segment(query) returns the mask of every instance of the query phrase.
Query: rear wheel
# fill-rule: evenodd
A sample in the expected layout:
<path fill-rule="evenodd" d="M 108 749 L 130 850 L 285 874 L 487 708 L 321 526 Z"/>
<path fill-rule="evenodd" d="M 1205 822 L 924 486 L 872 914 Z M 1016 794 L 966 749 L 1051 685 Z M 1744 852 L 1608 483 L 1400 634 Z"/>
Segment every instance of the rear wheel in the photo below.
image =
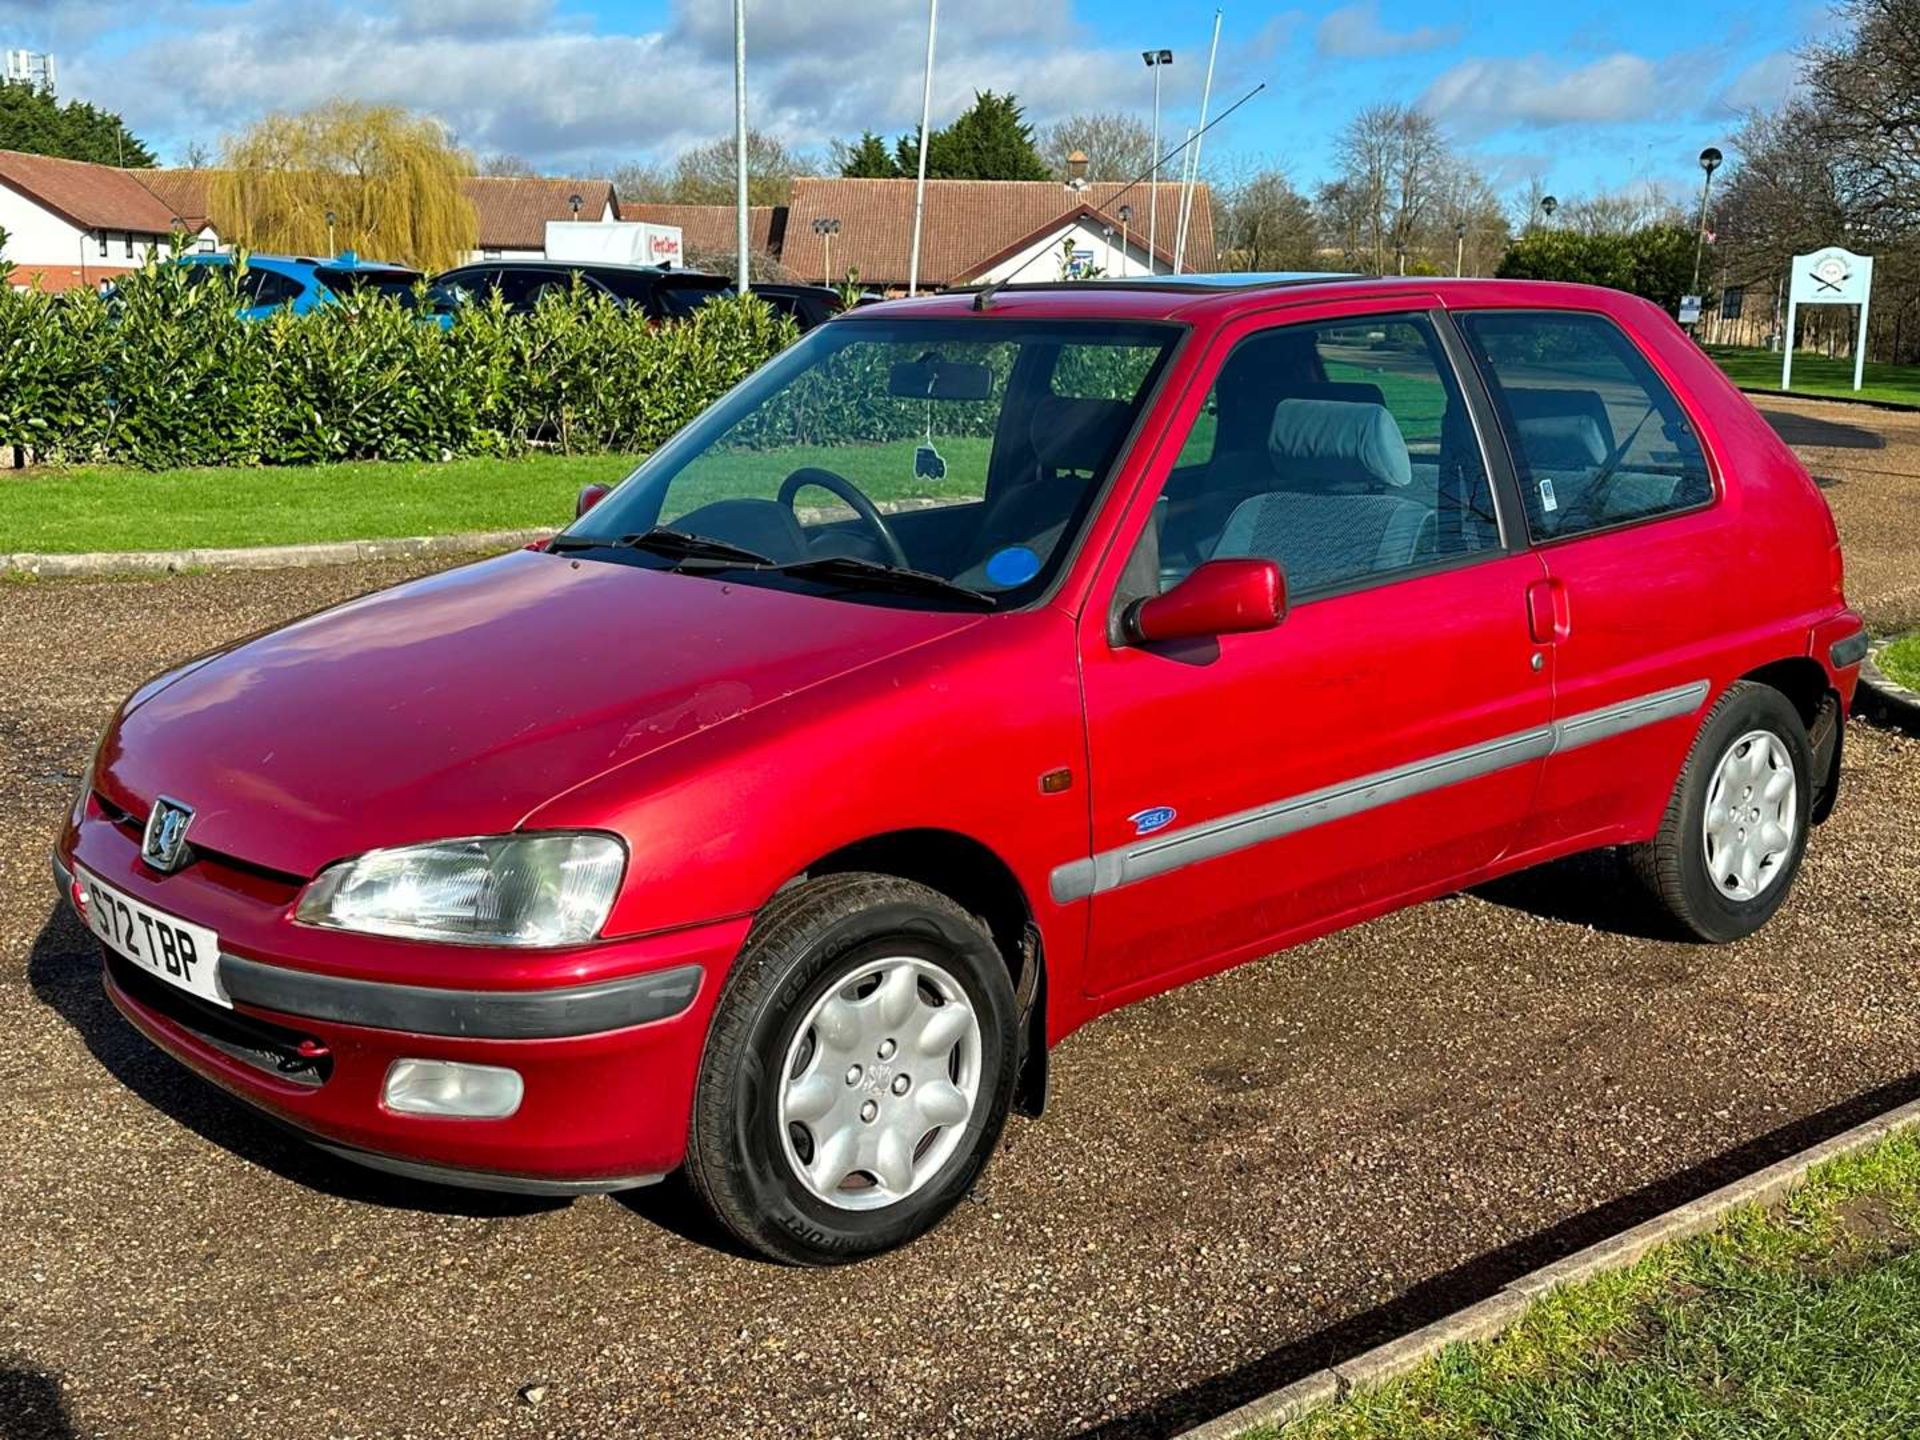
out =
<path fill-rule="evenodd" d="M 1767 686 L 1741 681 L 1729 689 L 1703 723 L 1653 842 L 1630 849 L 1632 866 L 1647 889 L 1681 928 L 1696 938 L 1714 942 L 1734 941 L 1759 929 L 1784 902 L 1804 853 L 1811 811 L 1812 749 L 1799 714 L 1784 696 Z"/>
<path fill-rule="evenodd" d="M 689 1179 L 722 1224 L 747 1245 L 773 1258 L 804 1264 L 844 1263 L 903 1244 L 936 1225 L 976 1180 L 998 1139 L 1012 1095 L 1016 1069 L 1015 1004 L 1007 968 L 984 926 L 944 896 L 917 884 L 879 875 L 849 874 L 808 882 L 781 893 L 762 915 L 723 991 L 702 1062 L 687 1163 Z"/>

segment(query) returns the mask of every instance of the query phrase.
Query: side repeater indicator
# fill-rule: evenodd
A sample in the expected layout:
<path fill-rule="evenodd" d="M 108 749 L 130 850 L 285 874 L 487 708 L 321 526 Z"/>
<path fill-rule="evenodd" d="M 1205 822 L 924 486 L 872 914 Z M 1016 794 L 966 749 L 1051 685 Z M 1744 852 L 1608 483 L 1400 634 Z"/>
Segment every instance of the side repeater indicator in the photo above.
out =
<path fill-rule="evenodd" d="M 1126 818 L 1135 825 L 1136 835 L 1141 836 L 1147 835 L 1163 829 L 1176 818 L 1175 808 L 1168 806 L 1156 806 L 1138 811 Z"/>

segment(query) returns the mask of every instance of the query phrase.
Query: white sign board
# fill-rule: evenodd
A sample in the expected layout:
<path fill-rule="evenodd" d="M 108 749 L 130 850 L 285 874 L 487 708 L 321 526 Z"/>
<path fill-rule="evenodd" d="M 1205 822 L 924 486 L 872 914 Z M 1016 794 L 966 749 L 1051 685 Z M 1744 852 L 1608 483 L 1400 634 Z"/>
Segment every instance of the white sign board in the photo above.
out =
<path fill-rule="evenodd" d="M 1686 325 L 1697 323 L 1700 318 L 1702 307 L 1702 297 L 1696 294 L 1690 294 L 1681 296 L 1677 318 L 1679 324 Z"/>
<path fill-rule="evenodd" d="M 1859 306 L 1859 326 L 1854 352 L 1854 391 L 1862 388 L 1873 258 L 1856 254 L 1837 245 L 1792 258 L 1788 308 L 1783 349 L 1782 391 L 1790 388 L 1797 311 L 1800 305 L 1842 304 Z"/>
<path fill-rule="evenodd" d="M 545 227 L 544 248 L 547 259 L 573 262 L 676 266 L 683 264 L 683 239 L 680 227 L 616 221 L 548 221 Z"/>

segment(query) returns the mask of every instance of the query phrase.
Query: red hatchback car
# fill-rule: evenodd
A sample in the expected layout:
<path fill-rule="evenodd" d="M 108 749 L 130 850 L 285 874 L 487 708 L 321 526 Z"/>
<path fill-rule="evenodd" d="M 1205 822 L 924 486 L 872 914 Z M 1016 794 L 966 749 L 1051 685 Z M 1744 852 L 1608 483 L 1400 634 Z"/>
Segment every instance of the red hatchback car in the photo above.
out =
<path fill-rule="evenodd" d="M 1552 284 L 1411 280 L 1214 280 L 1019 287 L 862 309 L 817 329 L 713 407 L 551 542 L 367 596 L 186 664 L 141 687 L 112 722 L 55 849 L 58 882 L 104 945 L 106 988 L 131 1022 L 190 1067 L 343 1156 L 417 1176 L 553 1193 L 639 1186 L 677 1169 L 744 1243 L 789 1262 L 842 1262 L 899 1244 L 932 1227 L 981 1174 L 1011 1106 L 1039 1111 L 1049 1046 L 1099 1013 L 1353 922 L 1578 850 L 1617 845 L 1682 933 L 1727 942 L 1759 927 L 1786 898 L 1810 831 L 1835 802 L 1843 723 L 1865 646 L 1827 506 L 1793 454 L 1665 313 L 1620 293 Z"/>

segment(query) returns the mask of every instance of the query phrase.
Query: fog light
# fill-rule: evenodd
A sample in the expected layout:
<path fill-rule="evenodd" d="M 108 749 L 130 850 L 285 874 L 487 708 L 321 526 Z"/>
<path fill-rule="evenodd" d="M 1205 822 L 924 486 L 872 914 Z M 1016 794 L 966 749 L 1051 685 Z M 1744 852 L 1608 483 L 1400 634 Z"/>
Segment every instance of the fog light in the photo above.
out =
<path fill-rule="evenodd" d="M 400 1059 L 391 1064 L 384 1083 L 383 1098 L 388 1109 L 403 1113 L 470 1118 L 503 1118 L 514 1114 L 523 1097 L 523 1080 L 518 1072 L 509 1068 L 423 1059 Z"/>

